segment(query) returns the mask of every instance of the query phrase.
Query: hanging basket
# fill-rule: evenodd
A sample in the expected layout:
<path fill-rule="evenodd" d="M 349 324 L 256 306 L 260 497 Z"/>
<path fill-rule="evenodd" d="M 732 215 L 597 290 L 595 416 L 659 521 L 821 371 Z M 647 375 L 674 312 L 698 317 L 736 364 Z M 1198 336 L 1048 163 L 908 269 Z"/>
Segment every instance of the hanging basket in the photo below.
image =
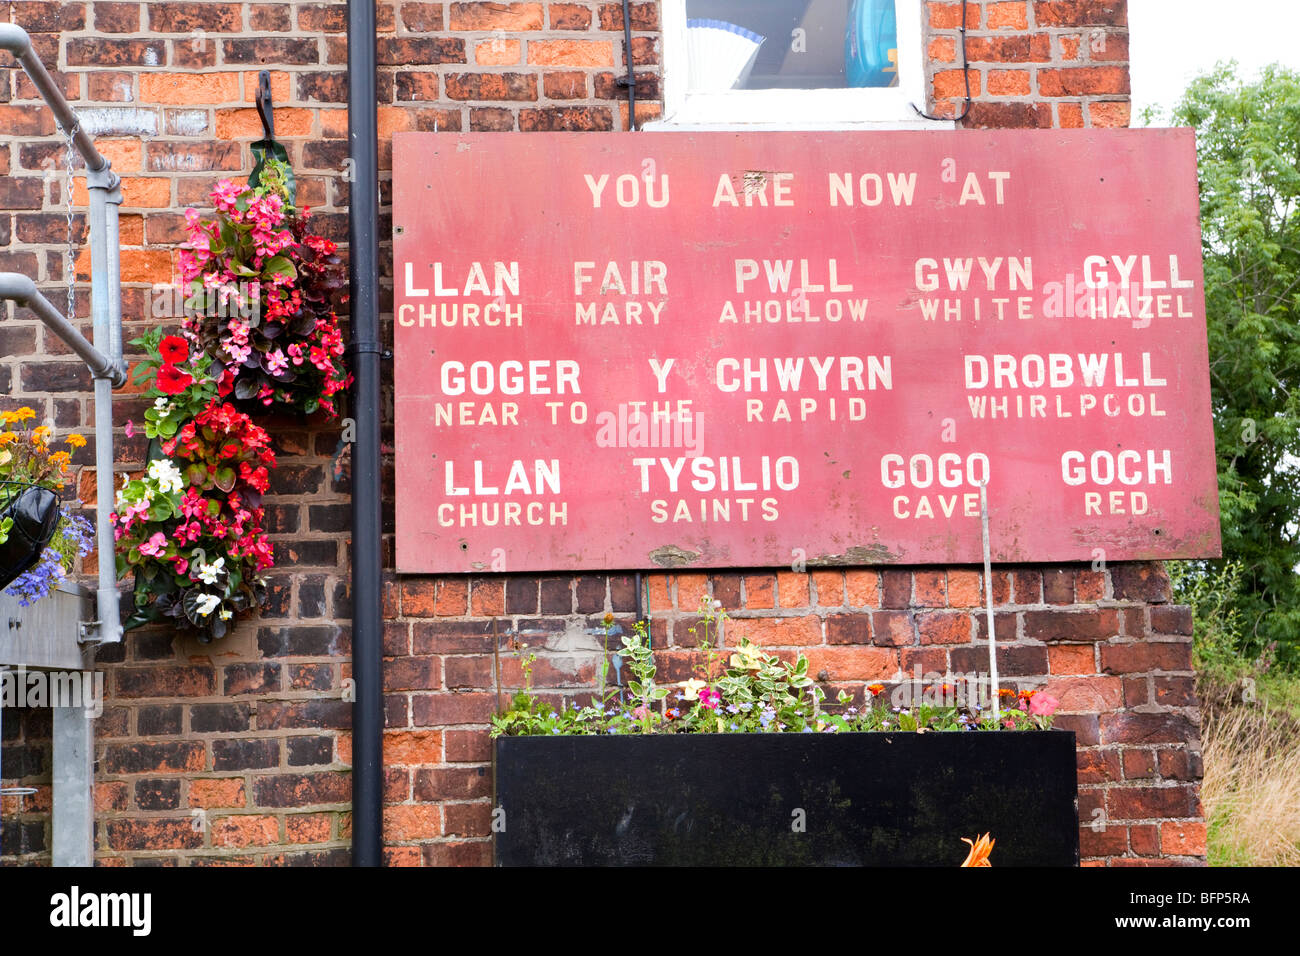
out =
<path fill-rule="evenodd" d="M 56 531 L 61 512 L 58 495 L 48 488 L 20 482 L 0 482 L 0 521 L 11 517 L 12 523 L 6 541 L 0 545 L 0 590 L 8 586 L 12 581 L 35 565 Z"/>

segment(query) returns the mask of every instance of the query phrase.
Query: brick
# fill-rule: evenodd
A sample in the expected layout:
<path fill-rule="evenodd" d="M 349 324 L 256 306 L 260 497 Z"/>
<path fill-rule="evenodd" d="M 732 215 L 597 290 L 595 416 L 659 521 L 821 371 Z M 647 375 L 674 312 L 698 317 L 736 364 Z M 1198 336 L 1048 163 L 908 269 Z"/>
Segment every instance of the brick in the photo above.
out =
<path fill-rule="evenodd" d="M 91 38 L 71 38 L 66 41 L 66 62 L 69 67 L 111 68 L 117 66 L 133 68 L 140 66 L 164 66 L 167 62 L 167 52 L 165 42 L 160 40 Z"/>
<path fill-rule="evenodd" d="M 947 585 L 946 574 L 942 571 L 917 571 L 914 576 L 915 584 L 915 607 L 945 607 L 947 603 L 946 589 Z"/>
<path fill-rule="evenodd" d="M 149 850 L 194 849 L 203 845 L 203 832 L 195 829 L 190 818 L 152 818 L 137 820 L 109 820 L 102 825 L 109 848 L 117 850 Z"/>
<path fill-rule="evenodd" d="M 1152 857 L 1159 855 L 1159 839 L 1157 826 L 1151 825 L 1136 825 L 1129 828 L 1130 842 L 1130 850 L 1140 856 Z"/>
<path fill-rule="evenodd" d="M 535 578 L 509 578 L 506 584 L 506 592 L 505 609 L 507 614 L 537 614 L 538 606 L 540 582 Z"/>
<path fill-rule="evenodd" d="M 525 59 L 530 65 L 591 67 L 614 66 L 613 45 L 608 41 L 564 40 L 529 40 Z"/>
<path fill-rule="evenodd" d="M 310 65 L 320 62 L 320 55 L 316 38 L 259 37 L 254 39 L 227 39 L 222 41 L 222 52 L 225 64 L 246 64 L 282 67 L 292 65 Z M 379 52 L 385 48 L 385 44 L 379 44 Z"/>
<path fill-rule="evenodd" d="M 1049 128 L 1053 125 L 1051 109 L 1049 104 L 1017 102 L 1008 103 L 974 102 L 964 125 L 969 128 Z"/>
<path fill-rule="evenodd" d="M 1169 787 L 1125 787 L 1112 789 L 1107 792 L 1108 816 L 1117 820 L 1153 819 L 1190 816 L 1195 813 L 1196 801 L 1194 788 L 1186 785 L 1177 785 Z"/>
<path fill-rule="evenodd" d="M 1127 26 L 1127 0 L 1044 0 L 1033 3 L 1035 22 L 1040 27 L 1073 27 L 1089 25 L 1110 26 Z"/>
<path fill-rule="evenodd" d="M 881 605 L 881 596 L 880 577 L 876 571 L 850 569 L 844 572 L 845 588 L 845 603 L 853 607 L 877 607 Z"/>
<path fill-rule="evenodd" d="M 1077 751 L 1076 762 L 1079 783 L 1096 784 L 1121 781 L 1120 756 L 1116 750 L 1088 749 Z"/>
<path fill-rule="evenodd" d="M 254 800 L 259 805 L 272 808 L 281 807 L 297 808 L 318 804 L 347 803 L 351 798 L 351 774 L 336 772 L 321 772 L 307 775 L 278 775 L 257 777 L 254 781 Z"/>
<path fill-rule="evenodd" d="M 111 774 L 156 773 L 179 773 L 200 771 L 204 769 L 204 747 L 200 742 L 173 742 L 110 744 L 104 749 L 103 770 Z"/>
<path fill-rule="evenodd" d="M 146 167 L 149 171 L 172 173 L 197 172 L 217 170 L 238 171 L 242 165 L 239 143 L 209 142 L 196 143 L 160 142 L 146 143 Z M 292 493 L 282 484 L 290 475 L 282 465 L 274 475 L 276 492 Z"/>
<path fill-rule="evenodd" d="M 1054 717 L 1053 726 L 1059 729 L 1074 732 L 1076 736 L 1076 742 L 1078 746 L 1094 746 L 1100 743 L 1099 715 L 1078 715 L 1064 714 Z M 1082 801 L 1080 807 L 1082 816 Z"/>
<path fill-rule="evenodd" d="M 1186 636 L 1191 636 L 1193 632 L 1193 616 L 1191 607 L 1176 605 L 1163 605 L 1150 608 L 1151 629 L 1153 633 Z"/>
<path fill-rule="evenodd" d="M 816 595 L 817 605 L 821 607 L 840 607 L 845 603 L 844 596 L 844 573 L 838 570 L 820 570 L 811 572 L 811 579 Z"/>
<path fill-rule="evenodd" d="M 1113 713 L 1100 715 L 1101 738 L 1103 743 L 1121 743 L 1133 745 L 1167 743 L 1190 743 L 1199 740 L 1198 726 L 1184 715 L 1172 713 L 1149 714 L 1145 713 Z"/>
<path fill-rule="evenodd" d="M 1046 647 L 1038 646 L 998 646 L 997 655 L 1000 676 L 1009 678 L 1020 677 L 1036 677 L 1046 673 L 1047 665 Z M 949 653 L 951 668 L 954 673 L 983 673 L 988 671 L 988 644 L 952 647 Z"/>
<path fill-rule="evenodd" d="M 987 87 L 989 96 L 1012 96 L 1029 95 L 1031 91 L 1030 73 L 1025 70 L 990 70 L 988 74 Z"/>
<path fill-rule="evenodd" d="M 328 736 L 294 736 L 286 740 L 288 766 L 318 766 L 333 762 L 333 738 Z"/>
<path fill-rule="evenodd" d="M 1096 673 L 1097 669 L 1094 662 L 1094 645 L 1054 645 L 1048 648 L 1049 673 L 1075 675 Z"/>
<path fill-rule="evenodd" d="M 639 2 L 629 4 L 632 31 L 659 31 L 658 4 L 653 2 Z M 624 26 L 622 3 L 603 3 L 599 9 L 599 29 L 609 31 L 622 31 Z"/>
<path fill-rule="evenodd" d="M 449 730 L 443 732 L 445 758 L 448 763 L 467 762 L 485 762 L 491 759 L 491 744 L 486 727 L 478 730 Z"/>
<path fill-rule="evenodd" d="M 1106 67 L 1076 67 L 1040 70 L 1038 74 L 1039 93 L 1047 97 L 1130 93 L 1128 68 L 1110 66 Z"/>
<path fill-rule="evenodd" d="M 1126 827 L 1118 825 L 1109 825 L 1102 829 L 1094 829 L 1090 822 L 1086 821 L 1081 812 L 1081 825 L 1079 831 L 1081 857 L 1106 857 L 1122 855 L 1128 848 L 1128 831 Z"/>
<path fill-rule="evenodd" d="M 1133 643 L 1106 644 L 1101 646 L 1101 668 L 1103 672 L 1114 674 L 1139 674 L 1154 671 L 1191 671 L 1191 642 L 1168 642 L 1142 641 Z"/>
<path fill-rule="evenodd" d="M 490 66 L 513 65 L 520 63 L 522 52 L 522 45 L 520 40 L 507 40 L 499 38 L 477 43 L 474 48 L 474 60 L 476 64 Z"/>
<path fill-rule="evenodd" d="M 496 694 L 482 693 L 436 693 L 416 696 L 412 699 L 413 719 L 416 726 L 432 727 L 486 723 L 496 711 Z"/>
<path fill-rule="evenodd" d="M 972 620 L 969 614 L 962 612 L 936 611 L 936 612 L 917 614 L 916 619 L 921 644 L 946 644 L 967 643 L 971 642 Z"/>
<path fill-rule="evenodd" d="M 150 811 L 179 809 L 180 803 L 181 780 L 177 778 L 160 778 L 137 781 L 134 790 L 135 804 L 138 809 Z"/>
<path fill-rule="evenodd" d="M 386 732 L 383 741 L 383 761 L 385 766 L 402 766 L 432 764 L 442 763 L 443 737 L 441 732 L 434 730 L 403 730 Z"/>
<path fill-rule="evenodd" d="M 1166 779 L 1189 781 L 1200 779 L 1202 774 L 1199 755 L 1191 754 L 1185 749 L 1161 748 L 1157 753 L 1158 765 L 1160 776 Z"/>
<path fill-rule="evenodd" d="M 400 9 L 401 21 L 408 31 L 419 33 L 428 33 L 442 30 L 444 26 L 443 3 L 402 3 Z M 345 18 L 339 17 L 339 27 L 334 32 L 344 32 L 346 25 Z M 299 12 L 299 22 L 301 27 L 303 14 Z M 338 8 L 325 7 L 329 10 Z"/>
<path fill-rule="evenodd" d="M 505 589 L 502 581 L 488 581 L 474 580 L 470 586 L 470 615 L 475 616 L 498 616 L 504 614 Z"/>
<path fill-rule="evenodd" d="M 872 642 L 871 617 L 867 614 L 838 614 L 826 617 L 826 639 L 828 644 L 868 644 Z M 910 624 L 909 627 L 908 640 L 899 643 L 911 643 Z M 884 644 L 891 643 L 888 641 L 878 641 L 877 643 Z M 879 614 L 888 612 L 876 612 Z"/>
<path fill-rule="evenodd" d="M 1119 619 L 1115 608 L 1106 608 L 1089 611 L 1032 610 L 1024 612 L 1024 636 L 1029 639 L 1047 642 L 1061 641 L 1078 642 L 1107 640 L 1119 634 Z"/>
<path fill-rule="evenodd" d="M 149 16 L 149 30 L 160 33 L 191 33 L 197 30 L 208 32 L 239 32 L 242 28 L 242 18 L 239 4 L 234 3 L 194 2 L 169 2 L 145 5 Z"/>
<path fill-rule="evenodd" d="M 761 646 L 805 646 L 822 643 L 821 620 L 814 616 L 789 618 L 734 618 L 727 624 L 728 642 L 746 640 Z"/>
<path fill-rule="evenodd" d="M 1059 700 L 1062 711 L 1098 713 L 1117 709 L 1122 705 L 1123 691 L 1119 678 L 1099 676 L 1053 678 L 1047 684 L 1044 691 Z"/>
<path fill-rule="evenodd" d="M 424 844 L 423 853 L 423 861 L 425 866 L 452 867 L 481 867 L 490 866 L 492 862 L 492 842 L 487 840 L 459 842 L 436 842 Z"/>
<path fill-rule="evenodd" d="M 255 31 L 266 31 L 285 32 L 293 27 L 288 4 L 276 4 L 260 3 L 249 7 L 249 29 Z"/>
<path fill-rule="evenodd" d="M 213 821 L 211 826 L 213 846 L 226 847 L 264 846 L 279 843 L 279 823 L 277 817 L 266 815 L 239 815 L 222 817 Z"/>
<path fill-rule="evenodd" d="M 775 578 L 770 575 L 748 575 L 744 577 L 745 597 L 745 607 L 753 609 L 770 609 L 775 607 Z"/>
<path fill-rule="evenodd" d="M 258 111 L 252 108 L 239 109 L 217 109 L 215 129 L 217 136 L 223 139 L 261 139 L 265 135 Z M 314 115 L 311 110 L 298 108 L 277 108 L 273 111 L 276 138 L 306 137 L 312 135 Z"/>
<path fill-rule="evenodd" d="M 1207 851 L 1206 846 L 1207 833 L 1205 823 L 1196 821 L 1165 821 L 1160 826 L 1160 850 L 1164 855 L 1187 856 L 1205 856 Z"/>
<path fill-rule="evenodd" d="M 243 778 L 237 777 L 228 778 L 196 779 L 190 781 L 188 803 L 190 807 L 208 808 L 223 807 L 242 807 L 246 805 L 246 796 Z"/>
<path fill-rule="evenodd" d="M 959 3 L 927 2 L 926 6 L 929 17 L 929 26 L 934 29 L 960 29 L 963 21 L 963 4 Z M 980 30 L 980 5 L 974 2 L 964 3 L 965 8 L 966 26 L 968 30 Z"/>
<path fill-rule="evenodd" d="M 814 647 L 807 650 L 806 655 L 809 661 L 809 672 L 820 681 L 859 681 L 888 679 L 894 677 L 898 667 L 898 653 L 891 649 L 868 646 L 853 646 L 849 647 Z"/>
<path fill-rule="evenodd" d="M 413 793 L 416 800 L 435 801 L 473 799 L 491 796 L 492 778 L 485 768 L 457 768 L 423 769 L 416 772 Z"/>
<path fill-rule="evenodd" d="M 780 606 L 784 608 L 797 608 L 810 606 L 810 597 L 809 578 L 806 573 L 784 572 L 777 572 L 777 588 Z"/>
<path fill-rule="evenodd" d="M 1131 104 L 1128 100 L 1112 102 L 1095 102 L 1088 104 L 1089 119 L 1093 127 L 1104 128 L 1126 128 L 1130 125 L 1131 115 Z"/>
<path fill-rule="evenodd" d="M 207 106 L 239 102 L 239 73 L 214 71 L 202 73 L 142 73 L 139 78 L 141 100 L 146 103 Z"/>
<path fill-rule="evenodd" d="M 94 792 L 94 807 L 96 812 L 101 813 L 126 810 L 128 802 L 128 788 L 125 782 L 118 781 L 95 783 Z"/>
<path fill-rule="evenodd" d="M 1156 763 L 1153 754 L 1150 750 L 1128 748 L 1123 751 L 1123 763 L 1124 777 L 1131 780 L 1155 777 L 1156 772 Z"/>
<path fill-rule="evenodd" d="M 376 61 L 382 66 L 404 66 L 449 64 L 467 62 L 464 40 L 446 37 L 424 38 L 404 37 L 393 39 L 387 39 L 379 44 Z"/>
<path fill-rule="evenodd" d="M 992 2 L 987 4 L 985 10 L 985 27 L 990 30 L 999 29 L 1026 30 L 1028 26 L 1027 15 L 1027 4 L 1022 0 L 1015 2 Z"/>
<path fill-rule="evenodd" d="M 911 605 L 912 583 L 911 573 L 907 571 L 886 570 L 881 573 L 882 583 L 882 593 L 881 606 L 890 609 L 902 609 L 907 608 Z"/>
<path fill-rule="evenodd" d="M 979 572 L 973 571 L 952 570 L 947 573 L 947 606 L 967 608 L 980 606 L 983 602 L 983 597 Z"/>
<path fill-rule="evenodd" d="M 1082 104 L 1076 103 L 1063 103 L 1056 104 L 1058 124 L 1061 128 L 1083 128 L 1084 124 Z"/>
<path fill-rule="evenodd" d="M 1197 701 L 1194 677 L 1155 677 L 1153 681 L 1154 691 L 1154 703 L 1161 706 L 1174 707 L 1196 706 Z"/>
<path fill-rule="evenodd" d="M 492 31 L 499 30 L 510 32 L 541 30 L 544 26 L 543 3 L 504 3 L 472 2 L 472 3 L 450 3 L 449 18 L 449 29 L 453 31 Z"/>
<path fill-rule="evenodd" d="M 190 709 L 190 731 L 196 733 L 233 732 L 244 731 L 250 729 L 250 705 L 245 703 L 194 704 Z"/>
<path fill-rule="evenodd" d="M 280 745 L 278 740 L 262 738 L 215 739 L 212 743 L 213 759 L 213 770 L 219 772 L 254 769 L 268 769 L 279 765 Z"/>
<path fill-rule="evenodd" d="M 932 77 L 933 94 L 936 99 L 943 98 L 962 98 L 966 97 L 967 79 L 969 77 L 969 88 L 971 97 L 978 97 L 981 93 L 980 84 L 981 80 L 979 72 L 958 69 L 937 71 Z"/>
<path fill-rule="evenodd" d="M 444 808 L 444 836 L 486 837 L 491 835 L 492 806 L 486 800 L 470 803 L 457 803 L 447 804 Z"/>

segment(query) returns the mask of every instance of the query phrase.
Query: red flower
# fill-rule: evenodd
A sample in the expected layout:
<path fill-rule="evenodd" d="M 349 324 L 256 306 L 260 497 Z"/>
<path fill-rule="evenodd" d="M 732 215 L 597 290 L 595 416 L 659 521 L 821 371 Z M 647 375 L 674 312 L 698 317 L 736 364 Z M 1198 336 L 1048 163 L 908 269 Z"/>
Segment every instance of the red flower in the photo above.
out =
<path fill-rule="evenodd" d="M 234 389 L 235 376 L 233 371 L 226 369 L 223 373 L 221 378 L 217 386 L 217 392 L 220 397 L 224 397 L 229 394 Z"/>
<path fill-rule="evenodd" d="M 170 364 L 164 364 L 159 368 L 155 383 L 156 387 L 165 394 L 174 395 L 181 393 L 193 383 L 192 376 Z"/>
<path fill-rule="evenodd" d="M 167 336 L 160 341 L 159 350 L 163 362 L 167 364 L 172 365 L 185 361 L 189 356 L 189 348 L 186 340 L 178 336 Z"/>

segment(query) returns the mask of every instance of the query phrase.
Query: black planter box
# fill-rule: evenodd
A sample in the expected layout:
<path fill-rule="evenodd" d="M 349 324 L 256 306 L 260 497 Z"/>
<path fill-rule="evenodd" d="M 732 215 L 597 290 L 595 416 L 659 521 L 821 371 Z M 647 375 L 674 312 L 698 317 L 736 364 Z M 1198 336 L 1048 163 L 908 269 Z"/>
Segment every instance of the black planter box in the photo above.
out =
<path fill-rule="evenodd" d="M 495 860 L 501 866 L 739 865 L 958 866 L 970 848 L 960 840 L 989 832 L 996 842 L 991 858 L 993 866 L 1077 866 L 1079 859 L 1075 735 L 1065 731 L 679 735 L 580 737 L 505 737 L 495 740 L 496 807 Z"/>

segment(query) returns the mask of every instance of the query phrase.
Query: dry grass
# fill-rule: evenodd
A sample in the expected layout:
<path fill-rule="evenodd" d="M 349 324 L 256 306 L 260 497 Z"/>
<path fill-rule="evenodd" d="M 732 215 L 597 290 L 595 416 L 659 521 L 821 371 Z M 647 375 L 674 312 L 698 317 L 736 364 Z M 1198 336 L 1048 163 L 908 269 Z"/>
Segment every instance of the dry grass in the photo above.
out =
<path fill-rule="evenodd" d="M 1202 731 L 1204 777 L 1201 793 L 1208 828 L 1209 863 L 1218 866 L 1300 866 L 1300 723 L 1290 713 L 1261 704 L 1237 703 L 1207 694 Z"/>

